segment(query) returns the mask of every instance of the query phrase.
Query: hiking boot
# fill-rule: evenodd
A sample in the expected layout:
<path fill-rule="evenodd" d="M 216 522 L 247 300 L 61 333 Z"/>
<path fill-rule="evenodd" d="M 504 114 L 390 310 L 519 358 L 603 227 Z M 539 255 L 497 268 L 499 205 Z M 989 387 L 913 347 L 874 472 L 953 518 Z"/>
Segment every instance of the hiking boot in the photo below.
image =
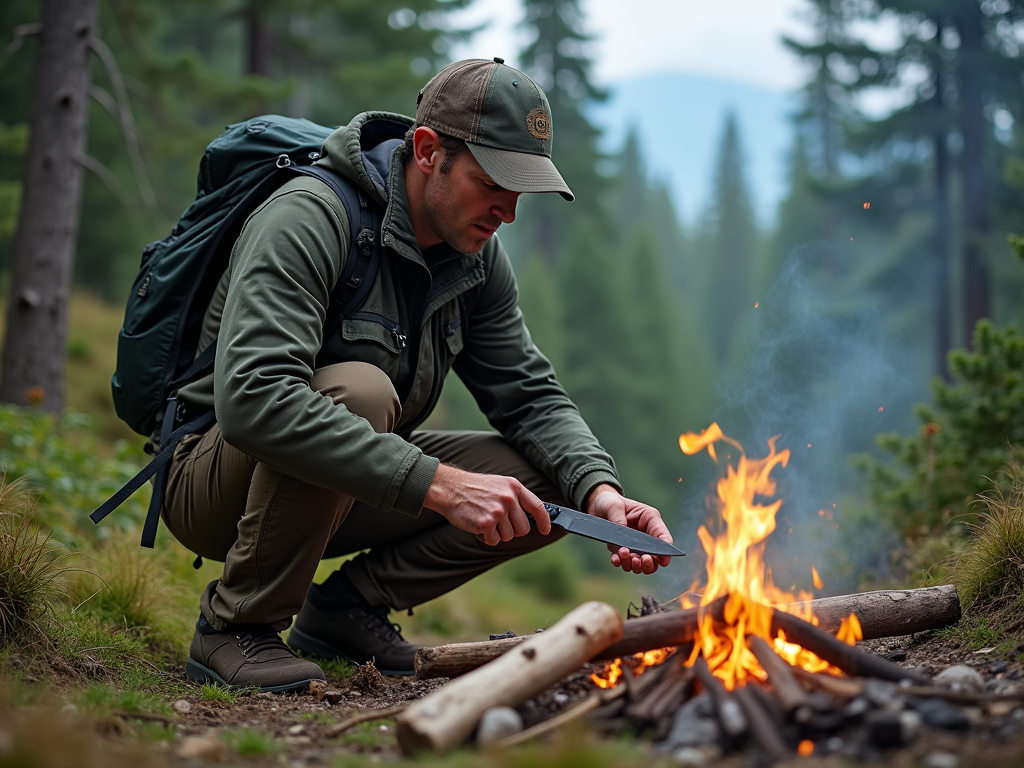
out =
<path fill-rule="evenodd" d="M 312 680 L 325 680 L 324 673 L 315 663 L 298 658 L 281 639 L 279 633 L 266 625 L 234 625 L 221 632 L 216 631 L 201 614 L 192 642 L 186 666 L 187 678 L 200 682 L 215 682 L 229 687 L 246 688 L 256 687 L 261 691 L 286 691 L 307 689 Z"/>
<path fill-rule="evenodd" d="M 388 620 L 389 607 L 385 606 L 370 606 L 340 572 L 336 572 L 322 585 L 312 584 L 305 602 L 288 635 L 288 644 L 293 648 L 315 657 L 345 660 L 360 664 L 372 661 L 377 669 L 384 675 L 413 675 L 415 655 L 418 647 L 406 641 L 401 634 L 401 628 Z"/>

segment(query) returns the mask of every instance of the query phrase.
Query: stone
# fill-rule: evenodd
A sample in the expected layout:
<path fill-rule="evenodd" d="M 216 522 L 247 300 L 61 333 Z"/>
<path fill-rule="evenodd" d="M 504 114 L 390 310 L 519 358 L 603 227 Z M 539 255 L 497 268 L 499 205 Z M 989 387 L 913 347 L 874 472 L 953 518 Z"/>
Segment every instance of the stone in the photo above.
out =
<path fill-rule="evenodd" d="M 896 649 L 884 655 L 885 659 L 895 662 L 901 662 L 907 660 L 907 652 L 902 649 Z"/>
<path fill-rule="evenodd" d="M 898 700 L 898 695 L 897 688 L 894 684 L 875 679 L 870 679 L 865 683 L 864 695 L 870 703 L 876 707 L 882 708 L 887 706 Z"/>
<path fill-rule="evenodd" d="M 961 762 L 959 756 L 951 753 L 940 751 L 934 751 L 927 754 L 923 761 L 924 768 L 958 768 Z"/>
<path fill-rule="evenodd" d="M 202 736 L 189 736 L 184 738 L 176 751 L 176 756 L 184 760 L 196 759 L 211 762 L 226 762 L 229 757 L 227 747 L 214 735 L 206 735 Z"/>
<path fill-rule="evenodd" d="M 479 746 L 485 747 L 514 734 L 521 732 L 524 727 L 522 717 L 515 709 L 505 706 L 499 706 L 487 710 L 481 719 L 477 731 L 476 741 Z"/>
<path fill-rule="evenodd" d="M 960 709 L 939 699 L 924 699 L 917 704 L 916 709 L 927 726 L 944 730 L 959 731 L 969 730 L 970 725 L 969 720 Z"/>
<path fill-rule="evenodd" d="M 324 701 L 331 705 L 335 705 L 345 701 L 345 695 L 341 691 L 335 690 L 329 690 L 324 692 L 323 697 Z"/>
<path fill-rule="evenodd" d="M 869 702 L 864 697 L 856 697 L 847 702 L 844 706 L 842 710 L 843 715 L 849 719 L 856 719 L 866 714 L 870 708 Z"/>
<path fill-rule="evenodd" d="M 175 712 L 183 715 L 191 713 L 193 709 L 192 703 L 184 699 L 179 699 L 173 703 L 172 707 Z"/>
<path fill-rule="evenodd" d="M 980 693 L 984 691 L 985 682 L 982 676 L 974 669 L 965 665 L 954 665 L 945 669 L 934 678 L 935 683 L 953 690 L 971 693 Z"/>
<path fill-rule="evenodd" d="M 901 728 L 902 743 L 906 744 L 916 739 L 921 729 L 922 719 L 919 713 L 911 710 L 900 712 L 899 716 Z"/>
<path fill-rule="evenodd" d="M 1003 660 L 993 660 L 990 664 L 988 668 L 989 673 L 995 675 L 1006 673 L 1009 667 L 1008 661 Z"/>
<path fill-rule="evenodd" d="M 296 724 L 291 726 L 287 729 L 287 733 L 293 736 L 297 736 L 305 732 L 305 724 Z"/>
<path fill-rule="evenodd" d="M 673 751 L 672 756 L 672 760 L 676 765 L 687 766 L 694 768 L 700 768 L 708 763 L 709 756 L 699 749 L 691 747 L 681 747 Z"/>
<path fill-rule="evenodd" d="M 689 701 L 677 710 L 670 730 L 665 742 L 669 749 L 705 747 L 718 744 L 721 739 L 721 729 L 717 718 L 714 713 L 714 705 L 710 695 L 705 692 Z"/>
<path fill-rule="evenodd" d="M 895 713 L 882 713 L 871 720 L 868 725 L 868 735 L 871 743 L 884 749 L 898 746 L 903 743 L 900 716 Z"/>

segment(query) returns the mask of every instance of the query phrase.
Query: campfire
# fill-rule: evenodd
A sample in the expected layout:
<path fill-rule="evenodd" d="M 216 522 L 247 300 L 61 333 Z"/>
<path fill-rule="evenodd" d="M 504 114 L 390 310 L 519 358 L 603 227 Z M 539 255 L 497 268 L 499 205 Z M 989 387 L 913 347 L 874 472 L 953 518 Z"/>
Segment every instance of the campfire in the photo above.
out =
<path fill-rule="evenodd" d="M 420 678 L 457 678 L 405 710 L 397 719 L 399 742 L 405 752 L 447 750 L 472 736 L 495 743 L 494 722 L 510 723 L 520 716 L 511 710 L 571 680 L 594 686 L 570 707 L 496 742 L 510 746 L 587 714 L 598 727 L 650 731 L 661 750 L 697 749 L 731 751 L 752 743 L 765 763 L 822 752 L 858 756 L 909 742 L 922 726 L 949 729 L 966 728 L 967 719 L 957 706 L 1002 706 L 1008 714 L 1024 701 L 1022 692 L 994 693 L 935 684 L 926 673 L 868 653 L 855 645 L 862 639 L 902 636 L 950 625 L 960 619 L 960 603 L 953 586 L 873 592 L 816 599 L 808 592 L 790 593 L 775 586 L 764 558 L 766 539 L 775 529 L 779 508 L 773 471 L 786 466 L 790 454 L 770 440 L 765 458 L 751 458 L 714 423 L 700 434 L 681 435 L 680 447 L 689 456 L 706 450 L 717 463 L 723 444 L 732 458 L 717 483 L 712 520 L 698 531 L 707 559 L 706 575 L 679 598 L 662 606 L 646 598 L 641 616 L 624 621 L 613 607 L 597 602 L 583 604 L 541 634 L 420 649 L 415 665 Z M 816 590 L 823 586 L 816 570 L 810 575 Z M 589 679 L 579 675 L 590 662 Z"/>
<path fill-rule="evenodd" d="M 789 642 L 783 629 L 772 630 L 773 605 L 786 605 L 785 610 L 816 626 L 820 623 L 811 608 L 811 593 L 792 594 L 776 588 L 763 557 L 766 539 L 774 530 L 782 499 L 763 504 L 758 499 L 769 499 L 777 493 L 772 471 L 778 466 L 786 467 L 790 454 L 788 450 L 777 451 L 774 438 L 768 442 L 769 454 L 763 459 L 749 459 L 740 444 L 726 436 L 716 422 L 700 434 L 683 434 L 679 440 L 681 451 L 690 456 L 705 450 L 717 462 L 716 443 L 723 442 L 734 448 L 739 457 L 735 466 L 729 465 L 717 484 L 715 534 L 703 525 L 697 532 L 707 558 L 706 583 L 695 582 L 679 599 L 683 608 L 699 607 L 696 637 L 686 665 L 691 666 L 702 656 L 713 675 L 731 691 L 752 679 L 763 683 L 769 675 L 749 641 L 758 637 L 791 665 L 809 671 L 842 674 L 840 670 L 796 642 Z M 857 616 L 851 612 L 842 622 L 836 637 L 852 646 L 863 637 Z M 621 676 L 622 659 L 611 661 L 603 672 L 593 675 L 594 683 L 602 688 L 614 686 Z M 653 654 L 645 653 L 628 663 L 635 675 L 670 656 L 671 649 L 661 649 Z M 717 622 L 710 607 L 724 598 L 723 621 Z M 812 574 L 816 587 L 822 588 L 816 569 Z M 695 604 L 692 595 L 701 596 Z M 762 656 L 764 646 L 757 644 Z"/>

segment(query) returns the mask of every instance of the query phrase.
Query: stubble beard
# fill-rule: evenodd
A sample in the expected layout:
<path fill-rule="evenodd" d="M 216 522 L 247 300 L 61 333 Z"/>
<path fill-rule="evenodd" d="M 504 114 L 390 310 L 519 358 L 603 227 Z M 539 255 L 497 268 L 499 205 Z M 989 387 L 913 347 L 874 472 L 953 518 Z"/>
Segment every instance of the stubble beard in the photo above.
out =
<path fill-rule="evenodd" d="M 427 186 L 424 198 L 424 210 L 434 232 L 459 253 L 470 254 L 480 252 L 489 238 L 471 233 L 470 228 L 474 223 L 496 230 L 501 223 L 497 217 L 489 216 L 470 221 L 466 219 L 452 193 L 449 174 L 440 172 L 435 178 L 435 182 Z"/>

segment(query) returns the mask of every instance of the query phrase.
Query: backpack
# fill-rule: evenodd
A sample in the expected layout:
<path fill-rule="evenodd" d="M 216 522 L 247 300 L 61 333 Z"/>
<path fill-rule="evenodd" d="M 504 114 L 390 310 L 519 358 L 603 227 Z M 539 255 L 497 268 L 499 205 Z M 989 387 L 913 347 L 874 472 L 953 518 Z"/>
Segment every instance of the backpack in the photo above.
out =
<path fill-rule="evenodd" d="M 300 174 L 318 178 L 330 187 L 345 207 L 352 232 L 351 252 L 332 296 L 325 324 L 325 338 L 335 332 L 343 319 L 364 302 L 380 262 L 379 239 L 382 213 L 353 182 L 313 163 L 319 157 L 323 141 L 335 130 L 303 119 L 266 115 L 231 126 L 208 145 L 201 160 L 196 200 L 186 209 L 168 237 L 147 245 L 126 306 L 124 322 L 118 337 L 116 369 L 111 382 L 116 413 L 135 431 L 149 437 L 160 423 L 161 438 L 158 452 L 145 468 L 89 516 L 96 524 L 155 475 L 152 498 L 143 529 L 142 546 L 153 548 L 171 457 L 183 437 L 210 427 L 216 419 L 212 409 L 191 413 L 177 398 L 177 389 L 212 372 L 217 342 L 195 356 L 206 310 L 226 267 L 234 242 L 248 216 L 286 181 Z"/>

